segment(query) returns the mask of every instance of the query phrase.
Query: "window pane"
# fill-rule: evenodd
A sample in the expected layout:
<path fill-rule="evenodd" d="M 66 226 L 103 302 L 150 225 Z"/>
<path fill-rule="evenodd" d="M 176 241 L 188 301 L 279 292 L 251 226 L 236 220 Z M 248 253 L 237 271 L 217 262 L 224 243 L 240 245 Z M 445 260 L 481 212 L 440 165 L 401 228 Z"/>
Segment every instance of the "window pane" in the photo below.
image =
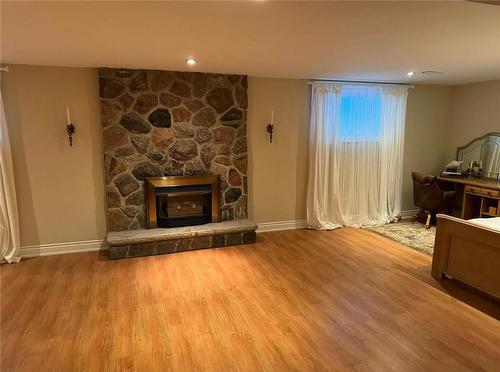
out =
<path fill-rule="evenodd" d="M 352 86 L 346 86 L 342 89 L 341 96 L 340 127 L 340 139 L 344 142 L 378 141 L 380 137 L 381 119 L 381 101 L 380 88 L 376 87 Z"/>

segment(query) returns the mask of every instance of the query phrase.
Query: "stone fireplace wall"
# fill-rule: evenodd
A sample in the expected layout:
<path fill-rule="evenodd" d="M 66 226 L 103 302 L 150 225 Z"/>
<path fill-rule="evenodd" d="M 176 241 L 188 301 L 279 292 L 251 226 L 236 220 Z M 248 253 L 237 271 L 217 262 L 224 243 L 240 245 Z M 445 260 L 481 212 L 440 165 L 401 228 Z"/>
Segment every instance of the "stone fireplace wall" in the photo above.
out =
<path fill-rule="evenodd" d="M 101 102 L 105 172 L 108 230 L 117 231 L 145 228 L 144 197 L 143 181 L 145 177 L 180 175 L 197 175 L 218 174 L 221 179 L 221 215 L 223 220 L 247 218 L 247 136 L 246 131 L 247 87 L 247 77 L 240 75 L 224 75 L 220 74 L 101 68 L 99 72 L 99 86 Z"/>

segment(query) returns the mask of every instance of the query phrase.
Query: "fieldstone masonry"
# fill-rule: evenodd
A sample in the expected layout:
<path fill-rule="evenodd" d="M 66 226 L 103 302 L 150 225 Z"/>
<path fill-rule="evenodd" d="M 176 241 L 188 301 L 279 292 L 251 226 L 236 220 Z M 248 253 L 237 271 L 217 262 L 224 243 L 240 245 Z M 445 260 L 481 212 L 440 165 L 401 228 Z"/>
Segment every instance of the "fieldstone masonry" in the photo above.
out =
<path fill-rule="evenodd" d="M 246 134 L 247 76 L 201 73 L 100 68 L 99 73 L 99 87 L 101 101 L 108 227 L 108 231 L 137 230 L 145 227 L 143 182 L 145 177 L 180 175 L 198 175 L 215 174 L 220 175 L 221 203 L 222 220 L 247 218 L 247 138 Z"/>
<path fill-rule="evenodd" d="M 157 228 L 157 229 L 110 232 L 107 237 L 107 242 L 109 246 L 109 254 L 111 259 L 116 259 L 170 253 L 192 250 L 230 246 L 255 243 L 257 225 L 251 221 L 247 220 L 234 220 L 218 223 L 213 223 L 202 225 L 173 228 Z"/>
<path fill-rule="evenodd" d="M 255 231 L 248 231 L 248 232 L 195 237 L 191 238 L 185 238 L 132 244 L 114 245 L 109 245 L 109 255 L 111 259 L 117 259 L 171 253 L 210 248 L 217 248 L 221 247 L 255 243 L 256 239 L 256 235 Z"/>

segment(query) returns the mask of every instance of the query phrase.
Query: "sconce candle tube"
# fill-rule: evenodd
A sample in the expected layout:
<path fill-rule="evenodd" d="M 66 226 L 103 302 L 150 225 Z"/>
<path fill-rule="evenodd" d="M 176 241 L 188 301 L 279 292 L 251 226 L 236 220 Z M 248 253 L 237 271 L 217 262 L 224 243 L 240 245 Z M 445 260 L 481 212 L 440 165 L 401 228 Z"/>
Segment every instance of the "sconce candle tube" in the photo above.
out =
<path fill-rule="evenodd" d="M 71 124 L 70 113 L 69 107 L 67 105 L 66 107 L 67 119 L 67 123 L 68 125 Z"/>

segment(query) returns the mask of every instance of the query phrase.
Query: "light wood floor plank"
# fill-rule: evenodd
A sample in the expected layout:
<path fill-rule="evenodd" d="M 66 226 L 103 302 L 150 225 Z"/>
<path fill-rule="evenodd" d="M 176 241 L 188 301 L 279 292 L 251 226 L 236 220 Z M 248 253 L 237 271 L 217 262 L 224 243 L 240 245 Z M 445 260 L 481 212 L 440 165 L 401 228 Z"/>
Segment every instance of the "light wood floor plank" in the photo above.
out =
<path fill-rule="evenodd" d="M 435 281 L 430 275 L 430 258 L 365 230 L 345 228 L 331 232 L 300 230 L 259 234 L 257 244 L 116 261 L 110 261 L 100 253 L 86 253 L 30 259 L 14 265 L 3 265 L 1 269 L 1 371 L 155 371 L 228 370 L 251 371 L 327 371 L 500 371 L 500 305 L 450 281 Z"/>

